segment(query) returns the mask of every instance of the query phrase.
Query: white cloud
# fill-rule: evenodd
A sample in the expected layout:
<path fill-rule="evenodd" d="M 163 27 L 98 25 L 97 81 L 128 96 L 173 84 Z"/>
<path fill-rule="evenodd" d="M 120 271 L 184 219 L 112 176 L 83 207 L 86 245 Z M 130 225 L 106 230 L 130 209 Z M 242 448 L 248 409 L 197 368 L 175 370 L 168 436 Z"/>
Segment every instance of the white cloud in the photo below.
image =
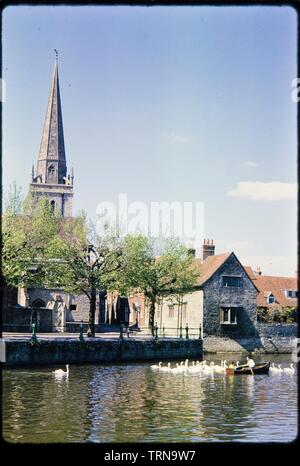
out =
<path fill-rule="evenodd" d="M 241 164 L 241 166 L 254 167 L 258 167 L 259 165 L 258 163 L 251 161 L 245 161 L 245 162 Z"/>
<path fill-rule="evenodd" d="M 297 195 L 297 183 L 287 183 L 275 181 L 271 182 L 249 181 L 244 182 L 239 182 L 235 189 L 230 189 L 227 193 L 227 195 L 235 197 L 240 197 L 255 201 L 264 201 L 268 202 L 277 201 L 288 200 L 292 200 L 296 199 Z"/>
<path fill-rule="evenodd" d="M 183 135 L 181 135 L 171 132 L 165 132 L 164 135 L 166 137 L 172 142 L 175 143 L 185 144 L 189 142 L 190 142 L 191 139 Z"/>

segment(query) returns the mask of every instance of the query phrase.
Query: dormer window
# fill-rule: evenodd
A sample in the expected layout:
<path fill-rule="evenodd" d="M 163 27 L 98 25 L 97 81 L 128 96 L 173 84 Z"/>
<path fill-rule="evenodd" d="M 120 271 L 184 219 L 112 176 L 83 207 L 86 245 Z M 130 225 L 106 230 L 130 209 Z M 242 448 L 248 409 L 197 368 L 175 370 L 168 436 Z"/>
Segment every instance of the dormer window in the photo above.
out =
<path fill-rule="evenodd" d="M 276 302 L 276 300 L 275 296 L 271 293 L 267 296 L 267 304 L 272 304 Z"/>
<path fill-rule="evenodd" d="M 285 290 L 285 296 L 288 298 L 297 298 L 298 296 L 298 292 L 295 290 Z"/>

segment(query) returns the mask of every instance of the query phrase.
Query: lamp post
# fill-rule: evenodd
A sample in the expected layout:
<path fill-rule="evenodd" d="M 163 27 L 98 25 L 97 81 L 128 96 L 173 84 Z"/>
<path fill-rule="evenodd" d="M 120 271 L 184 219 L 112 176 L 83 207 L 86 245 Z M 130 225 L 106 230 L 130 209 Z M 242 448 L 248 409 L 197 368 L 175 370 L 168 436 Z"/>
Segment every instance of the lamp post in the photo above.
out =
<path fill-rule="evenodd" d="M 32 335 L 30 339 L 30 342 L 33 344 L 37 343 L 36 327 L 36 324 L 34 323 L 32 323 Z"/>
<path fill-rule="evenodd" d="M 80 342 L 84 342 L 83 329 L 83 322 L 81 319 L 80 327 L 80 331 L 79 338 Z"/>

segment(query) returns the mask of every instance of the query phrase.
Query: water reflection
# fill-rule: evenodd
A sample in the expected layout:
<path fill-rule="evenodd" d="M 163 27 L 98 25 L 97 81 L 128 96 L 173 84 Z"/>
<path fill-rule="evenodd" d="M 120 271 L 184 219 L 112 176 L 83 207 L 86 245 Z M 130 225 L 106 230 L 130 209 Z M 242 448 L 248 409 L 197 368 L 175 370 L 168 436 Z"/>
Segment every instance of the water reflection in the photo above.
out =
<path fill-rule="evenodd" d="M 68 378 L 56 378 L 52 372 L 54 368 L 8 369 L 4 371 L 3 388 L 3 431 L 5 439 L 12 442 L 157 442 L 246 441 L 258 442 L 265 441 L 292 441 L 297 434 L 296 375 L 264 376 L 228 376 L 221 374 L 176 374 L 151 371 L 149 364 L 71 366 Z M 271 357 L 272 361 L 286 365 L 290 362 L 287 355 Z M 223 355 L 213 356 L 209 358 L 219 363 Z"/>

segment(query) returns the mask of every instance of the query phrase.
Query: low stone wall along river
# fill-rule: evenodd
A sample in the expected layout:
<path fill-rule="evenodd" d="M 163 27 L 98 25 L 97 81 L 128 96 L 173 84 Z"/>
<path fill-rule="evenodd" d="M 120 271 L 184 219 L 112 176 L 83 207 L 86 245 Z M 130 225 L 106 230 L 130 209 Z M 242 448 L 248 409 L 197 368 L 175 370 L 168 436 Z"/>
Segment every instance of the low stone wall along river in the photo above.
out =
<path fill-rule="evenodd" d="M 161 339 L 157 340 L 153 339 L 141 340 L 134 339 L 114 340 L 96 338 L 94 339 L 86 339 L 83 343 L 78 339 L 62 338 L 50 339 L 39 339 L 37 343 L 32 345 L 29 338 L 25 339 L 10 339 L 6 340 L 2 347 L 2 353 L 5 353 L 5 365 L 14 366 L 23 365 L 66 364 L 97 363 L 154 360 L 196 358 L 200 359 L 202 355 L 202 340 Z"/>

